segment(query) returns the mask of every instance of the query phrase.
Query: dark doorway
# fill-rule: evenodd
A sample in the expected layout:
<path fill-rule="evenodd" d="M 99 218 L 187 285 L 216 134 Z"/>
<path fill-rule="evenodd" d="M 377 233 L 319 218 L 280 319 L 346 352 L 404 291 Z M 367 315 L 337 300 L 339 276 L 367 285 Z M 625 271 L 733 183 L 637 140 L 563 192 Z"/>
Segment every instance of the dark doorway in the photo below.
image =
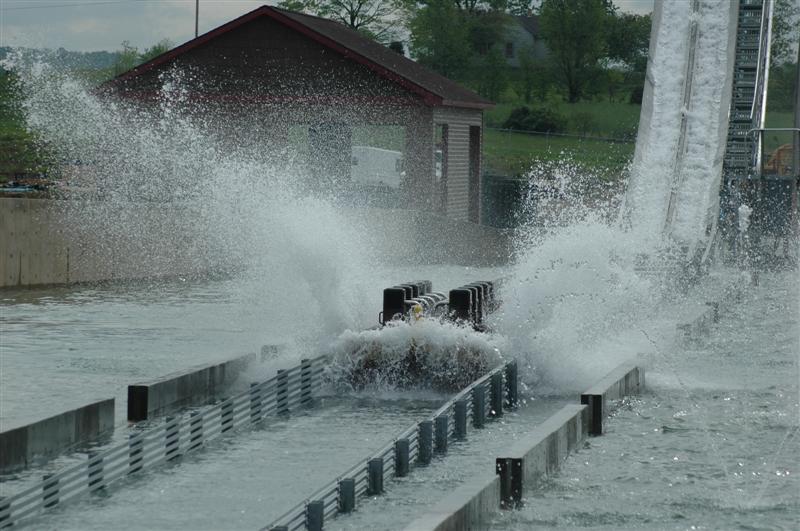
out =
<path fill-rule="evenodd" d="M 480 223 L 480 198 L 481 192 L 480 188 L 481 178 L 480 158 L 481 154 L 481 126 L 470 126 L 469 131 L 469 199 L 468 220 L 476 223 Z"/>

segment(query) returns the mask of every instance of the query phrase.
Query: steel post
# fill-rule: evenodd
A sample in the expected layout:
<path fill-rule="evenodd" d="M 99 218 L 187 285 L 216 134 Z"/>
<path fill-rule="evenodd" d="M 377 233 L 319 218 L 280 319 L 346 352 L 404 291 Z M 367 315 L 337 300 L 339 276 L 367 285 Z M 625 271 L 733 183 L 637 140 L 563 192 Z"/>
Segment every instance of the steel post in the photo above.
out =
<path fill-rule="evenodd" d="M 344 478 L 339 481 L 338 488 L 339 512 L 344 513 L 349 513 L 354 510 L 356 497 L 355 492 L 355 479 L 351 478 Z"/>
<path fill-rule="evenodd" d="M 103 479 L 104 465 L 102 457 L 98 457 L 93 451 L 88 454 L 87 470 L 88 468 L 88 483 L 89 491 L 92 492 L 96 490 L 104 488 Z"/>
<path fill-rule="evenodd" d="M 455 402 L 454 409 L 455 416 L 454 423 L 454 438 L 458 440 L 462 440 L 466 439 L 467 423 L 467 418 L 468 402 L 464 398 Z"/>
<path fill-rule="evenodd" d="M 495 418 L 503 417 L 503 374 L 500 372 L 491 375 L 490 383 L 491 399 L 491 416 Z"/>
<path fill-rule="evenodd" d="M 433 450 L 433 422 L 429 420 L 419 422 L 418 447 L 418 462 L 423 465 L 428 465 L 431 461 Z"/>
<path fill-rule="evenodd" d="M 179 417 L 166 417 L 165 434 L 165 455 L 168 460 L 178 457 L 179 443 Z"/>
<path fill-rule="evenodd" d="M 313 405 L 313 399 L 312 395 L 313 389 L 313 381 L 312 360 L 308 359 L 301 359 L 301 384 L 300 403 L 302 407 L 309 407 Z"/>
<path fill-rule="evenodd" d="M 276 391 L 277 415 L 289 415 L 288 398 L 288 373 L 284 370 L 278 370 L 277 373 Z"/>
<path fill-rule="evenodd" d="M 379 495 L 383 493 L 383 480 L 384 464 L 382 458 L 373 458 L 368 461 L 368 495 Z"/>
<path fill-rule="evenodd" d="M 250 385 L 250 419 L 253 424 L 260 422 L 262 418 L 262 401 L 261 388 L 259 387 L 259 383 L 253 382 Z"/>
<path fill-rule="evenodd" d="M 231 430 L 233 427 L 233 414 L 234 410 L 233 405 L 233 401 L 228 398 L 224 398 L 220 408 L 221 422 L 221 432 L 224 433 Z"/>
<path fill-rule="evenodd" d="M 447 414 L 443 414 L 435 418 L 435 450 L 437 454 L 443 454 L 447 452 L 448 444 L 448 436 L 449 420 Z"/>
<path fill-rule="evenodd" d="M 42 487 L 43 491 L 43 505 L 45 508 L 49 508 L 53 507 L 59 503 L 59 478 L 52 478 L 53 474 L 45 474 L 43 477 L 43 483 Z"/>
<path fill-rule="evenodd" d="M 191 451 L 197 448 L 203 444 L 203 416 L 198 410 L 191 413 L 190 419 L 189 432 L 190 437 L 188 450 Z"/>
<path fill-rule="evenodd" d="M 482 384 L 473 389 L 472 393 L 473 407 L 473 426 L 477 429 L 481 429 L 485 426 L 486 410 L 486 388 Z"/>
<path fill-rule="evenodd" d="M 409 440 L 404 438 L 405 439 L 400 439 L 395 442 L 395 477 L 404 477 L 409 473 L 410 457 Z"/>
<path fill-rule="evenodd" d="M 306 506 L 306 529 L 309 531 L 322 531 L 324 524 L 324 501 L 320 500 L 316 500 L 314 501 L 310 501 Z"/>
<path fill-rule="evenodd" d="M 505 369 L 507 398 L 507 402 L 509 409 L 515 409 L 518 405 L 518 365 L 516 360 L 507 363 Z"/>
<path fill-rule="evenodd" d="M 140 471 L 143 467 L 143 436 L 139 433 L 129 434 L 129 467 L 128 474 L 132 474 Z"/>

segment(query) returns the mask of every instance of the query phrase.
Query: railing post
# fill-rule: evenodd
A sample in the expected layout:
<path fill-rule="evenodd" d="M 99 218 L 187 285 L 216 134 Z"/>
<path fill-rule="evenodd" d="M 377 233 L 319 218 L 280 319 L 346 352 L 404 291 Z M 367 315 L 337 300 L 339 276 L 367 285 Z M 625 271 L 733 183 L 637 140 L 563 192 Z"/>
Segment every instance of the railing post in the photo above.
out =
<path fill-rule="evenodd" d="M 382 458 L 373 458 L 368 461 L 368 495 L 379 495 L 383 493 L 383 478 L 384 464 Z"/>
<path fill-rule="evenodd" d="M 507 364 L 505 368 L 507 397 L 507 401 L 509 409 L 515 409 L 518 405 L 518 365 L 516 359 Z"/>
<path fill-rule="evenodd" d="M 193 411 L 190 416 L 189 433 L 189 445 L 188 450 L 192 451 L 203 444 L 203 415 L 198 411 Z"/>
<path fill-rule="evenodd" d="M 418 447 L 418 460 L 420 464 L 425 465 L 429 464 L 432 458 L 433 428 L 433 423 L 429 420 L 419 422 Z"/>
<path fill-rule="evenodd" d="M 233 427 L 233 405 L 234 407 L 233 400 L 227 398 L 223 398 L 223 401 L 220 407 L 221 423 L 221 434 L 231 430 Z"/>
<path fill-rule="evenodd" d="M 141 433 L 135 433 L 129 434 L 129 467 L 128 474 L 133 474 L 140 471 L 143 467 L 143 434 Z"/>
<path fill-rule="evenodd" d="M 13 522 L 10 522 L 11 512 L 11 508 L 10 503 L 5 501 L 6 497 L 0 496 L 0 529 L 11 526 Z"/>
<path fill-rule="evenodd" d="M 467 421 L 467 409 L 468 405 L 467 400 L 462 399 L 455 402 L 454 410 L 455 414 L 454 424 L 454 438 L 458 440 L 462 440 L 466 439 Z"/>
<path fill-rule="evenodd" d="M 258 383 L 254 382 L 250 384 L 250 413 L 251 423 L 255 424 L 261 421 L 262 417 L 262 393 Z"/>
<path fill-rule="evenodd" d="M 405 477 L 409 472 L 410 451 L 409 446 L 409 439 L 400 439 L 395 442 L 395 477 Z"/>
<path fill-rule="evenodd" d="M 44 508 L 49 508 L 53 507 L 59 503 L 59 479 L 57 478 L 51 479 L 54 474 L 45 474 L 43 477 L 43 504 Z"/>
<path fill-rule="evenodd" d="M 435 418 L 435 451 L 439 454 L 443 454 L 447 452 L 448 442 L 448 417 L 445 413 Z"/>
<path fill-rule="evenodd" d="M 473 412 L 473 426 L 477 429 L 481 429 L 485 426 L 486 408 L 486 388 L 482 385 L 478 385 L 472 390 Z"/>
<path fill-rule="evenodd" d="M 312 372 L 313 367 L 312 360 L 308 359 L 301 359 L 301 382 L 300 403 L 302 407 L 311 407 L 313 404 L 313 370 Z"/>
<path fill-rule="evenodd" d="M 339 486 L 338 490 L 339 496 L 339 512 L 346 514 L 352 512 L 355 507 L 355 479 L 351 478 L 344 478 L 339 481 Z"/>
<path fill-rule="evenodd" d="M 306 527 L 308 531 L 322 531 L 324 524 L 324 501 L 320 500 L 316 500 L 314 501 L 310 501 L 306 506 Z"/>
<path fill-rule="evenodd" d="M 180 417 L 166 417 L 165 434 L 165 456 L 168 461 L 177 457 L 178 457 L 179 443 L 179 425 Z"/>
<path fill-rule="evenodd" d="M 88 472 L 88 487 L 90 492 L 104 488 L 103 479 L 104 465 L 102 457 L 97 457 L 95 453 L 90 452 L 88 456 L 87 468 Z"/>
<path fill-rule="evenodd" d="M 288 400 L 288 373 L 284 370 L 277 370 L 276 395 L 277 415 L 289 415 Z"/>
<path fill-rule="evenodd" d="M 503 417 L 503 376 L 501 372 L 497 372 L 492 375 L 490 380 L 491 400 L 491 416 L 495 418 Z"/>

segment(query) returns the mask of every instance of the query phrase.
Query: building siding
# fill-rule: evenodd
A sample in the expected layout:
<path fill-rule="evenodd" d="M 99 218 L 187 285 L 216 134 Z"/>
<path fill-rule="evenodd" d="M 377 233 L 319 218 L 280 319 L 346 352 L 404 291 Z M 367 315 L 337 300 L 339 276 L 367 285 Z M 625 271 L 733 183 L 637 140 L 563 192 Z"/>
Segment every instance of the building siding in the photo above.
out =
<path fill-rule="evenodd" d="M 482 126 L 482 111 L 452 108 L 437 108 L 434 112 L 434 123 L 439 124 L 448 124 L 447 156 L 448 154 L 447 170 L 446 213 L 448 217 L 460 220 L 469 220 L 470 189 L 469 168 L 469 126 Z"/>

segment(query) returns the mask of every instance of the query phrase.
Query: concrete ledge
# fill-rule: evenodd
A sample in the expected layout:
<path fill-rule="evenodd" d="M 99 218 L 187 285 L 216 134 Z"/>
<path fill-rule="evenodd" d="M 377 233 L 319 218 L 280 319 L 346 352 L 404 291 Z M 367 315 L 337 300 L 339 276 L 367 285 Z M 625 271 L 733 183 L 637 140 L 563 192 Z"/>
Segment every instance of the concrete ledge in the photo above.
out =
<path fill-rule="evenodd" d="M 581 395 L 581 404 L 589 406 L 589 435 L 602 435 L 603 429 L 603 420 L 611 411 L 610 401 L 620 399 L 628 395 L 641 393 L 645 386 L 645 373 L 643 368 L 637 366 L 633 363 L 627 363 L 619 366 Z"/>
<path fill-rule="evenodd" d="M 437 531 L 454 531 L 475 529 L 479 528 L 485 517 L 500 508 L 500 478 L 496 474 L 477 477 L 463 484 L 440 502 L 426 514 L 414 521 L 407 527 L 406 531 L 430 530 Z"/>
<path fill-rule="evenodd" d="M 183 407 L 202 404 L 224 392 L 248 366 L 256 360 L 256 354 L 249 354 L 244 356 L 213 364 L 198 366 L 182 371 L 170 374 L 152 381 L 128 386 L 127 415 L 128 421 L 137 422 L 174 411 Z"/>
<path fill-rule="evenodd" d="M 534 487 L 544 477 L 553 473 L 559 469 L 561 464 L 568 456 L 586 438 L 589 424 L 589 408 L 585 405 L 567 405 L 550 417 L 522 439 L 516 442 L 512 448 L 496 459 L 497 471 L 501 479 L 501 497 L 506 507 L 512 507 L 521 501 L 524 489 Z"/>
<path fill-rule="evenodd" d="M 35 460 L 49 458 L 77 445 L 88 442 L 114 429 L 114 398 L 102 400 L 23 426 L 0 433 L 0 471 L 4 473 L 27 467 Z"/>

